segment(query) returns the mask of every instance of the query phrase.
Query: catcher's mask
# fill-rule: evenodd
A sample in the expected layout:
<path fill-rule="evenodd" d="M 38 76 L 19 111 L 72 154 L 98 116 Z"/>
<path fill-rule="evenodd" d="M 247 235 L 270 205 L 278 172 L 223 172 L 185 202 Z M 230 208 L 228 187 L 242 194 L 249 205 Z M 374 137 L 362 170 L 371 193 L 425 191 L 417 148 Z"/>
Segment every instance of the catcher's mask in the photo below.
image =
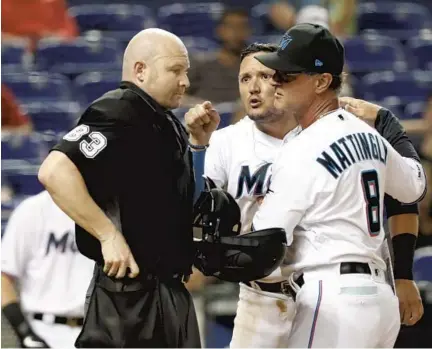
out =
<path fill-rule="evenodd" d="M 240 209 L 233 197 L 226 191 L 216 187 L 211 179 L 205 177 L 205 188 L 194 205 L 194 227 L 202 229 L 202 238 L 195 238 L 197 254 L 194 264 L 204 275 L 217 277 L 223 280 L 235 282 L 258 280 L 271 274 L 283 261 L 286 249 L 286 235 L 284 229 L 274 228 L 255 231 L 246 234 L 240 235 L 241 225 L 241 219 Z"/>

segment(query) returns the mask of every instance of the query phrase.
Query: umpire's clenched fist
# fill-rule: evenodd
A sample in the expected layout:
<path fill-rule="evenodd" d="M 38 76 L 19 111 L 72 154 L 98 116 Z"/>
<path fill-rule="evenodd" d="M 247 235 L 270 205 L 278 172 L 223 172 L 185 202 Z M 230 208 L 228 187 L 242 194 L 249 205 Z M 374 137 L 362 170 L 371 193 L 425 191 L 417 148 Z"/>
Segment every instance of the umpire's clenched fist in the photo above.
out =
<path fill-rule="evenodd" d="M 185 121 L 187 129 L 190 134 L 189 140 L 191 144 L 198 145 L 208 145 L 211 135 L 217 128 L 220 122 L 220 117 L 217 111 L 212 106 L 211 102 L 207 101 L 197 105 L 189 110 L 185 115 Z"/>

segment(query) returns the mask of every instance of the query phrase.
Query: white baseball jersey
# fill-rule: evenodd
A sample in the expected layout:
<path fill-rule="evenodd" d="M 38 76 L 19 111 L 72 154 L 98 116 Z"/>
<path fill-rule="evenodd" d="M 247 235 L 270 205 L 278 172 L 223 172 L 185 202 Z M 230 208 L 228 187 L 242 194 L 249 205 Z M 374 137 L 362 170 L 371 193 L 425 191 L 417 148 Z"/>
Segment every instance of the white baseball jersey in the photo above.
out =
<path fill-rule="evenodd" d="M 20 299 L 22 308 L 25 313 L 38 312 L 60 316 L 75 317 L 83 317 L 86 292 L 93 274 L 94 262 L 79 253 L 75 244 L 74 223 L 52 200 L 48 192 L 44 191 L 39 194 L 26 199 L 17 206 L 9 220 L 2 241 L 2 272 L 17 278 L 20 289 Z"/>
<path fill-rule="evenodd" d="M 384 237 L 383 221 L 383 201 L 385 192 L 401 202 L 410 203 L 417 201 L 424 195 L 426 188 L 425 174 L 420 164 L 414 160 L 401 157 L 376 130 L 343 109 L 339 109 L 318 120 L 290 141 L 289 145 L 283 147 L 278 158 L 273 165 L 270 189 L 253 220 L 253 225 L 256 230 L 274 227 L 280 227 L 286 229 L 288 244 L 292 244 L 290 260 L 292 270 L 284 268 L 284 272 L 333 263 L 356 261 L 361 262 L 375 261 L 383 270 L 386 266 L 379 254 Z"/>
<path fill-rule="evenodd" d="M 272 137 L 259 130 L 253 121 L 247 116 L 237 123 L 214 132 L 210 141 L 210 147 L 206 150 L 204 175 L 212 179 L 218 187 L 224 188 L 234 197 L 240 208 L 242 226 L 241 233 L 251 232 L 252 219 L 258 208 L 257 198 L 266 194 L 271 176 L 271 166 L 282 146 L 300 132 L 300 127 L 296 128 L 286 135 L 283 140 Z M 265 281 L 274 281 L 274 278 L 280 275 L 280 271 L 276 271 Z"/>

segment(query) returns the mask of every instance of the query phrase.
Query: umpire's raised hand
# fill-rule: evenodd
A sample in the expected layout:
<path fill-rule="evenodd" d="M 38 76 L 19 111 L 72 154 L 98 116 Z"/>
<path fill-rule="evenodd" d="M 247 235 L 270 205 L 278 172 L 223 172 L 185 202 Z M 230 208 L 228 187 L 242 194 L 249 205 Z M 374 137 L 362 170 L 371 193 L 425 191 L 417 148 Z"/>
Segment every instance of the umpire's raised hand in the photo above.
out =
<path fill-rule="evenodd" d="M 209 101 L 197 105 L 189 110 L 185 115 L 185 121 L 187 129 L 190 134 L 189 141 L 190 143 L 195 145 L 204 146 L 208 145 L 211 135 L 217 128 L 220 122 L 220 116 Z"/>
<path fill-rule="evenodd" d="M 100 239 L 102 253 L 104 260 L 104 266 L 103 270 L 109 277 L 123 278 L 126 274 L 128 268 L 130 269 L 129 278 L 135 278 L 139 273 L 139 268 L 125 239 L 122 233 L 115 231 L 110 234 L 105 234 Z"/>

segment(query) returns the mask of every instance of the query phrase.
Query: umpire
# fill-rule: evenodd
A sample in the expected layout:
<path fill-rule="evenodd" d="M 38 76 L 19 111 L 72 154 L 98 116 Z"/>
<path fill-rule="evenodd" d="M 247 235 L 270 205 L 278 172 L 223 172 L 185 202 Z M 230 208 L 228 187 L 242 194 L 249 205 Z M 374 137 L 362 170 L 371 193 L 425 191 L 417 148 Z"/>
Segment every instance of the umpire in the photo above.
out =
<path fill-rule="evenodd" d="M 81 253 L 96 262 L 94 283 L 83 328 L 75 344 L 77 348 L 114 347 L 200 347 L 200 338 L 192 298 L 184 286 L 190 276 L 194 255 L 192 221 L 194 182 L 191 152 L 186 131 L 170 110 L 178 107 L 189 83 L 187 73 L 189 62 L 187 50 L 179 38 L 168 32 L 158 29 L 148 29 L 140 32 L 130 41 L 125 51 L 123 61 L 122 81 L 118 89 L 108 92 L 91 104 L 82 115 L 78 123 L 53 149 L 40 168 L 39 178 L 60 208 L 76 222 L 76 242 Z M 219 120 L 213 119 L 208 128 L 216 128 Z"/>

